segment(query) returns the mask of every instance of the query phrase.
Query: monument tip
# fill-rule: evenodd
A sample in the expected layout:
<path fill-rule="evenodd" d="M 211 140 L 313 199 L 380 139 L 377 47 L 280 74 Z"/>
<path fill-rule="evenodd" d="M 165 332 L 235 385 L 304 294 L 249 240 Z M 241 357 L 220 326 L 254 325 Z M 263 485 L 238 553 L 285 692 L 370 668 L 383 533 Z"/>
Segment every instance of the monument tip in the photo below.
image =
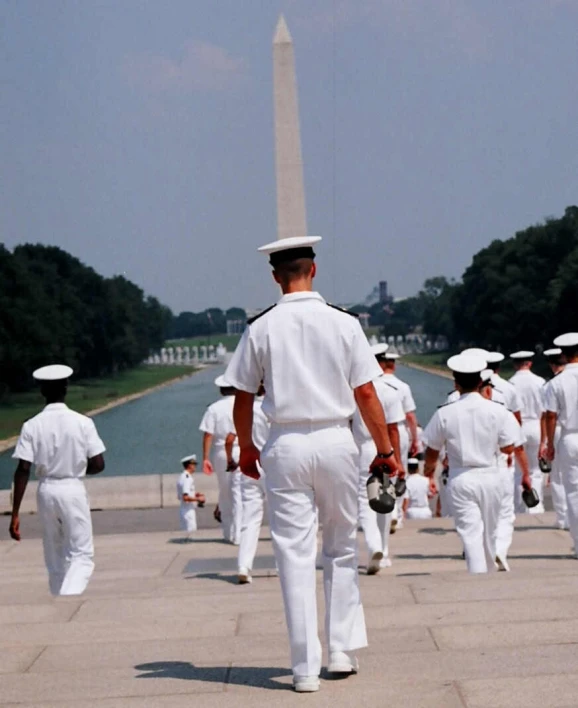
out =
<path fill-rule="evenodd" d="M 287 24 L 283 15 L 280 15 L 275 31 L 273 41 L 274 44 L 282 44 L 291 43 L 292 39 Z"/>

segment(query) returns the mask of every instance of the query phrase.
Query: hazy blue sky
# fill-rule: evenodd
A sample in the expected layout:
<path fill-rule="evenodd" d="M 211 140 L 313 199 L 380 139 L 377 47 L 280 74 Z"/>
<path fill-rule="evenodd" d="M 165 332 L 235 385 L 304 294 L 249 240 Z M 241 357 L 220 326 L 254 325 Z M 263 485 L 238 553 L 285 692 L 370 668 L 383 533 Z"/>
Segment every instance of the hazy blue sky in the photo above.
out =
<path fill-rule="evenodd" d="M 294 38 L 299 86 L 309 232 L 325 236 L 319 247 L 318 289 L 332 301 L 349 302 L 364 298 L 378 280 L 387 279 L 395 296 L 415 294 L 426 277 L 441 274 L 459 277 L 478 249 L 578 202 L 578 0 L 163 0 L 0 0 L 0 240 L 10 247 L 23 242 L 58 244 L 104 275 L 122 273 L 177 311 L 229 305 L 265 306 L 278 297 L 265 260 L 254 249 L 276 237 L 273 139 L 271 38 L 279 11 L 284 11 Z"/>

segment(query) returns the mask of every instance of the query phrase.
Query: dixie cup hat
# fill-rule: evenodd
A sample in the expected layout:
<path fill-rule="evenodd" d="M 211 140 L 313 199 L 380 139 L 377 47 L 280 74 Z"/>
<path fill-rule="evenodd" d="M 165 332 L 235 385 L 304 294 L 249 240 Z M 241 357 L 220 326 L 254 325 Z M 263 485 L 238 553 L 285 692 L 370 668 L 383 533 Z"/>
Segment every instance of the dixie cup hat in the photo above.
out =
<path fill-rule="evenodd" d="M 34 379 L 41 381 L 55 381 L 67 379 L 73 374 L 73 369 L 69 366 L 58 364 L 45 366 L 35 370 L 32 375 Z"/>
<path fill-rule="evenodd" d="M 458 354 L 449 358 L 447 364 L 448 368 L 454 372 L 464 374 L 479 374 L 488 367 L 484 358 L 478 356 Z"/>

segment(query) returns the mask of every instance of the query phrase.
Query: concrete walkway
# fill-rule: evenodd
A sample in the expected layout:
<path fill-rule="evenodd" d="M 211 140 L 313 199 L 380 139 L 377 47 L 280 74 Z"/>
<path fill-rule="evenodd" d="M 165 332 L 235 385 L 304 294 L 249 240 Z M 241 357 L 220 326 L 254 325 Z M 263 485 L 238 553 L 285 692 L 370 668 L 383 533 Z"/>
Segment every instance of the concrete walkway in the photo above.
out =
<path fill-rule="evenodd" d="M 410 522 L 391 539 L 395 565 L 376 577 L 360 576 L 371 646 L 360 652 L 360 675 L 339 681 L 323 680 L 320 693 L 303 695 L 292 693 L 282 603 L 269 540 L 260 543 L 260 568 L 251 586 L 235 585 L 235 549 L 216 540 L 215 530 L 200 530 L 193 543 L 181 543 L 178 534 L 163 532 L 108 534 L 97 537 L 97 569 L 84 597 L 51 599 L 48 594 L 40 540 L 0 541 L 0 705 L 52 708 L 162 708 L 240 706 L 364 706 L 504 708 L 575 707 L 578 703 L 578 562 L 569 556 L 571 544 L 568 534 L 551 528 L 553 514 L 520 518 L 511 557 L 512 573 L 467 576 L 457 537 L 449 521 Z"/>

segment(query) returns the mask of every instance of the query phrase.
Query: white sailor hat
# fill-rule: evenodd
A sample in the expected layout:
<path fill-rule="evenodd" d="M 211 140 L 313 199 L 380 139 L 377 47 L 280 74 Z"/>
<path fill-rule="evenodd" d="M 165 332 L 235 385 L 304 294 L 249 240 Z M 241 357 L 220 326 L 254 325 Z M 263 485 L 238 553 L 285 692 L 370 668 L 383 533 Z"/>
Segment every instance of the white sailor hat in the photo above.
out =
<path fill-rule="evenodd" d="M 570 347 L 574 347 L 578 346 L 578 332 L 569 332 L 561 335 L 555 338 L 553 342 L 557 347 L 563 347 L 561 348 Z"/>
<path fill-rule="evenodd" d="M 495 372 L 491 369 L 485 369 L 481 372 L 480 377 L 483 383 L 486 384 L 491 383 L 491 379 Z"/>
<path fill-rule="evenodd" d="M 503 353 L 497 352 L 488 352 L 486 360 L 488 364 L 493 364 L 498 363 L 503 361 L 505 357 Z"/>
<path fill-rule="evenodd" d="M 407 462 L 408 466 L 415 466 L 419 465 L 419 461 L 417 458 L 411 457 L 413 458 L 409 458 Z"/>
<path fill-rule="evenodd" d="M 72 375 L 74 369 L 65 365 L 55 364 L 42 367 L 34 371 L 32 375 L 34 379 L 41 381 L 55 381 L 67 379 Z"/>
<path fill-rule="evenodd" d="M 196 454 L 192 454 L 184 457 L 179 461 L 182 463 L 186 463 L 192 461 L 196 462 L 197 461 Z"/>
<path fill-rule="evenodd" d="M 389 345 L 386 343 L 378 343 L 371 346 L 371 350 L 372 354 L 376 357 L 380 357 L 386 354 L 387 350 L 389 349 Z"/>
<path fill-rule="evenodd" d="M 384 354 L 384 358 L 388 360 L 396 360 L 402 356 L 398 353 L 394 351 L 388 351 Z"/>
<path fill-rule="evenodd" d="M 230 388 L 231 384 L 227 381 L 224 375 L 219 375 L 214 381 L 214 383 L 217 387 L 222 388 Z"/>
<path fill-rule="evenodd" d="M 314 258 L 315 256 L 312 245 L 322 240 L 322 236 L 304 236 L 302 237 L 290 237 L 277 240 L 260 247 L 258 251 L 270 256 L 270 264 L 274 266 L 280 263 L 300 258 Z"/>
<path fill-rule="evenodd" d="M 560 356 L 562 352 L 561 348 L 557 347 L 555 348 L 548 349 L 544 351 L 543 350 L 543 355 L 547 357 L 555 357 Z"/>
<path fill-rule="evenodd" d="M 468 356 L 475 356 L 483 358 L 487 363 L 489 353 L 488 351 L 480 348 L 469 348 L 460 352 L 461 355 Z"/>
<path fill-rule="evenodd" d="M 521 350 L 510 354 L 510 358 L 516 360 L 525 360 L 530 359 L 534 357 L 534 352 L 527 350 Z"/>
<path fill-rule="evenodd" d="M 487 366 L 486 361 L 480 356 L 458 354 L 448 358 L 447 365 L 449 369 L 457 373 L 468 374 L 481 373 Z"/>

